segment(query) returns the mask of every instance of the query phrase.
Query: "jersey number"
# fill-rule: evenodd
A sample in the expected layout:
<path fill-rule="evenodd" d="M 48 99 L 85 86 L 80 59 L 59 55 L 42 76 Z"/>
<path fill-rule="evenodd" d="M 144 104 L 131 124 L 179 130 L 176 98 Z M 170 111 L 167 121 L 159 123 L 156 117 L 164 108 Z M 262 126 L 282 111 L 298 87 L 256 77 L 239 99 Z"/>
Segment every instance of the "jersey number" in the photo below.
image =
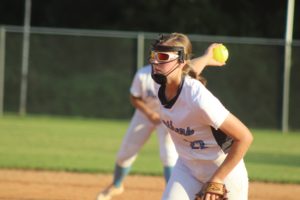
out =
<path fill-rule="evenodd" d="M 191 141 L 190 145 L 192 149 L 203 149 L 208 148 L 204 145 L 206 144 L 201 140 L 197 140 L 192 142 Z"/>

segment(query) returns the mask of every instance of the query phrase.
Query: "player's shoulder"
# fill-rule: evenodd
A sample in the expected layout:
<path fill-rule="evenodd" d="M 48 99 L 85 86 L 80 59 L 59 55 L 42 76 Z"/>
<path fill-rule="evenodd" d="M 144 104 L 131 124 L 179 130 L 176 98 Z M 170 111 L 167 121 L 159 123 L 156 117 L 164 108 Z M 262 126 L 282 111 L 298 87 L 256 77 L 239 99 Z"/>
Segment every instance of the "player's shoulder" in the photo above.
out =
<path fill-rule="evenodd" d="M 189 90 L 193 93 L 198 92 L 201 90 L 203 90 L 201 89 L 206 87 L 200 82 L 200 81 L 193 78 L 189 76 L 186 76 L 185 78 L 185 82 L 184 84 L 188 90 Z"/>
<path fill-rule="evenodd" d="M 203 94 L 205 94 L 207 90 L 205 87 L 200 81 L 195 79 L 188 76 L 186 76 L 184 82 L 183 86 L 184 88 L 184 98 L 188 99 L 188 101 L 192 102 L 196 102 L 200 100 L 202 98 Z"/>

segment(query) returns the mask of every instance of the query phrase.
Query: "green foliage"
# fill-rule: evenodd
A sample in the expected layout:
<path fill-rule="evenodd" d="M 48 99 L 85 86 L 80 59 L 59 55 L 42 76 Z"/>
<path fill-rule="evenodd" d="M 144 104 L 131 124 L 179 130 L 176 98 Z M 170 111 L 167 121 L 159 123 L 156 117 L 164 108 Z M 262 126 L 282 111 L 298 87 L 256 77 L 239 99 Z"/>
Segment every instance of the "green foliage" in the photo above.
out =
<path fill-rule="evenodd" d="M 290 127 L 292 128 L 296 128 L 300 127 L 300 108 L 299 104 L 300 100 L 300 94 L 299 90 L 300 80 L 299 76 L 300 72 L 300 47 L 295 47 L 294 46 L 292 55 L 293 55 L 291 72 L 290 91 L 290 110 L 289 108 L 290 114 Z"/>
<path fill-rule="evenodd" d="M 120 146 L 128 125 L 128 120 L 116 120 L 56 117 L 38 116 L 19 117 L 14 115 L 6 115 L 0 119 L 0 168 L 7 168 L 32 169 L 100 173 L 112 173 L 114 167 L 116 154 Z M 267 130 L 253 130 L 254 136 L 254 141 L 245 158 L 246 165 L 248 169 L 250 180 L 255 181 L 281 182 L 290 183 L 300 183 L 300 158 L 299 160 L 300 146 L 298 145 L 300 138 L 300 132 L 291 132 L 287 134 L 283 134 L 279 131 Z M 133 166 L 132 173 L 136 174 L 157 175 L 162 175 L 162 167 L 159 157 L 159 152 L 155 133 L 143 148 L 137 160 Z"/>
<path fill-rule="evenodd" d="M 67 0 L 63 1 L 54 0 L 50 1 L 33 1 L 32 6 L 32 26 L 43 27 L 60 27 L 90 29 L 124 30 L 137 31 L 164 32 L 181 32 L 198 34 L 242 36 L 283 38 L 285 31 L 286 11 L 287 1 L 272 1 L 272 3 L 266 1 L 250 0 L 233 0 L 229 1 L 209 0 L 162 0 L 140 1 L 121 0 L 105 1 L 91 1 L 87 2 L 82 0 L 73 1 Z M 0 24 L 6 24 L 23 25 L 22 15 L 24 8 L 24 1 L 14 0 L 2 0 L 0 6 Z M 295 24 L 299 24 L 299 4 L 295 3 L 295 17 L 294 34 L 295 38 L 299 38 L 300 28 Z"/>
<path fill-rule="evenodd" d="M 131 39 L 96 37 L 86 37 L 67 36 L 47 35 L 31 34 L 31 46 L 28 81 L 27 104 L 27 109 L 28 113 L 62 115 L 68 115 L 88 117 L 121 118 L 128 118 L 131 114 L 133 109 L 129 102 L 129 90 L 132 78 L 136 68 L 135 59 L 135 41 Z M 15 53 L 20 49 L 22 34 L 10 34 L 7 38 L 7 66 L 5 70 L 5 88 L 4 103 L 6 112 L 14 112 L 18 111 L 20 91 L 21 56 Z"/>
<path fill-rule="evenodd" d="M 136 70 L 136 40 L 128 38 L 98 37 L 81 37 L 65 35 L 31 34 L 30 63 L 28 81 L 27 104 L 27 112 L 33 114 L 44 114 L 57 115 L 124 119 L 129 118 L 132 113 L 133 109 L 129 102 L 129 90 L 133 75 Z M 229 110 L 240 118 L 251 128 L 268 128 L 277 129 L 281 128 L 282 107 L 283 67 L 284 47 L 280 45 L 244 44 L 234 42 L 225 44 L 229 50 L 229 60 L 224 68 L 208 68 L 204 70 L 204 75 L 208 81 L 208 87 L 221 101 Z M 5 112 L 17 112 L 19 108 L 20 90 L 21 58 L 20 51 L 22 34 L 12 33 L 7 36 L 7 46 L 5 74 L 4 107 Z M 291 73 L 290 108 L 290 127 L 294 129 L 300 128 L 299 106 L 300 96 L 298 89 L 300 83 L 298 78 L 300 66 L 299 46 L 294 46 Z M 210 42 L 192 41 L 195 57 L 202 54 Z M 150 45 L 154 39 L 145 39 L 144 53 L 145 63 L 147 59 Z"/>
<path fill-rule="evenodd" d="M 207 87 L 214 93 L 229 110 L 240 118 L 250 127 L 258 128 L 279 128 L 280 114 L 281 108 L 280 104 L 282 96 L 281 95 L 281 78 L 282 76 L 280 59 L 274 59 L 274 57 L 279 58 L 282 54 L 282 50 L 280 46 L 276 47 L 272 46 L 254 45 L 248 45 L 230 44 L 225 44 L 229 50 L 229 59 L 224 68 L 206 68 L 203 74 L 208 79 L 208 83 Z"/>

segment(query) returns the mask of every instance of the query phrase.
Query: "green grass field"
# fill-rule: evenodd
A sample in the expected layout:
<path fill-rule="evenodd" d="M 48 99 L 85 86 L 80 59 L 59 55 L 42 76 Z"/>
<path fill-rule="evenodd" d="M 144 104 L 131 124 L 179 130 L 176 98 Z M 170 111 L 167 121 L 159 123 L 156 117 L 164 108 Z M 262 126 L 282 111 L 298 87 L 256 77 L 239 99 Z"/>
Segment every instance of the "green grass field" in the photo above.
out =
<path fill-rule="evenodd" d="M 51 170 L 99 173 L 109 173 L 113 172 L 115 157 L 128 125 L 129 120 L 112 120 L 96 119 L 35 116 L 20 117 L 15 115 L 8 114 L 0 118 L 0 168 L 28 169 Z M 245 159 L 251 181 L 261 181 L 291 183 L 300 183 L 300 132 L 291 132 L 287 134 L 272 130 L 252 130 L 255 139 Z M 154 134 L 141 151 L 139 156 L 132 169 L 132 173 L 148 175 L 162 175 L 162 169 L 159 157 L 157 139 L 156 135 Z"/>

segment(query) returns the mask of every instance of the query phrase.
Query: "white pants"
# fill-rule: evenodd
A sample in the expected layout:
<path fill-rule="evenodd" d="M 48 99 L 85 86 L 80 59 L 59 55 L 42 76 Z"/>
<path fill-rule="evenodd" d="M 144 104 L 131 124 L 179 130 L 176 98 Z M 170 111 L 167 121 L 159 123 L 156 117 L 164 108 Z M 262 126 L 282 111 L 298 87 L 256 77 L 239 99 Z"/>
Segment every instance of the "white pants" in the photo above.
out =
<path fill-rule="evenodd" d="M 200 180 L 191 174 L 191 169 L 186 166 L 180 158 L 179 158 L 174 168 L 170 179 L 164 192 L 162 199 L 165 200 L 194 200 L 195 194 L 199 192 L 204 184 L 208 180 Z M 229 200 L 248 200 L 248 177 L 246 169 L 243 161 L 241 161 L 226 178 L 224 182 L 228 191 L 229 191 L 228 196 Z M 197 167 L 201 168 L 201 164 Z"/>
<path fill-rule="evenodd" d="M 160 158 L 164 166 L 174 166 L 178 157 L 174 144 L 169 134 L 166 129 L 162 124 L 154 125 L 144 114 L 137 110 L 136 110 L 133 116 L 126 134 L 124 138 L 120 149 L 117 155 L 117 164 L 122 167 L 130 167 L 135 160 L 137 156 L 139 151 L 145 143 L 149 138 L 152 132 L 156 129 L 157 134 L 159 142 L 160 152 Z"/>

